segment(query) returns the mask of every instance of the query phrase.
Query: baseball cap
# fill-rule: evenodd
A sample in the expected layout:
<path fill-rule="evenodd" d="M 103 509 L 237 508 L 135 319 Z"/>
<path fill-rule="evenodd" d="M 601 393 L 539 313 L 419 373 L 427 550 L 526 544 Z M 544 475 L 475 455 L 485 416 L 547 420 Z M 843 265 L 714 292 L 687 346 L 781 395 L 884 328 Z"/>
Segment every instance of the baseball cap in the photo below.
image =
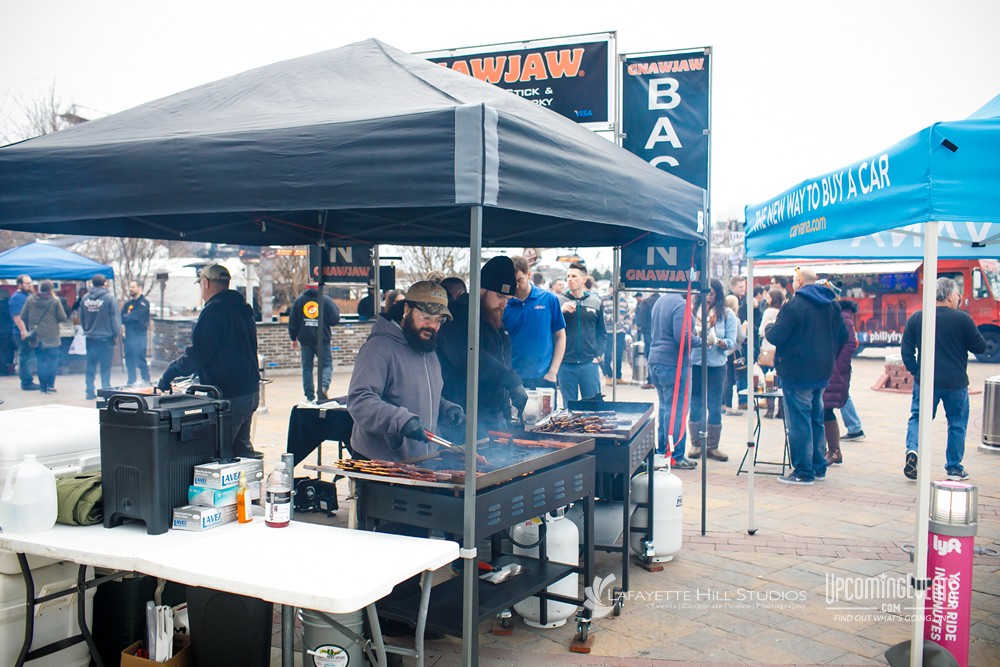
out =
<path fill-rule="evenodd" d="M 445 289 L 433 281 L 425 280 L 413 284 L 406 293 L 406 302 L 426 313 L 434 315 L 445 315 L 450 321 L 453 317 L 448 309 L 448 295 Z"/>
<path fill-rule="evenodd" d="M 231 275 L 229 271 L 225 266 L 218 264 L 212 264 L 201 268 L 198 274 L 198 277 L 195 282 L 200 282 L 201 278 L 206 278 L 210 280 L 231 280 Z"/>
<path fill-rule="evenodd" d="M 500 255 L 490 259 L 481 269 L 481 288 L 499 293 L 506 296 L 513 296 L 516 291 L 516 276 L 513 262 L 509 256 Z"/>

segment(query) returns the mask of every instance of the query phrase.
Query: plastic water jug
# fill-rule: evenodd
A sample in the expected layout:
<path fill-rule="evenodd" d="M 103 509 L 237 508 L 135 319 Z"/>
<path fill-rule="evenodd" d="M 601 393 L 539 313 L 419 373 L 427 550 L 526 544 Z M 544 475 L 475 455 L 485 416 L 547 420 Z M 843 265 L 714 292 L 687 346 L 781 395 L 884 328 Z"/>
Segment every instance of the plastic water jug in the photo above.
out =
<path fill-rule="evenodd" d="M 54 473 L 46 466 L 38 462 L 35 455 L 27 454 L 22 462 L 11 469 L 0 500 L 0 526 L 6 532 L 24 533 L 48 530 L 54 526 L 57 515 L 57 497 Z"/>

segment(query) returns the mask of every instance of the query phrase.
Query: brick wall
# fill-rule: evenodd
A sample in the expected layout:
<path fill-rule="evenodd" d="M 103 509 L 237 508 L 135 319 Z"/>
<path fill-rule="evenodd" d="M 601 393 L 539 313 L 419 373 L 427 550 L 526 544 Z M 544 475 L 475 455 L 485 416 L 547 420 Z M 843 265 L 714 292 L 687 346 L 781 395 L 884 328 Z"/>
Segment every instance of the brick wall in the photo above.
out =
<path fill-rule="evenodd" d="M 257 323 L 258 352 L 264 356 L 268 371 L 300 368 L 300 352 L 292 349 L 288 335 L 287 323 Z M 153 360 L 165 365 L 180 356 L 191 341 L 191 333 L 196 319 L 154 319 Z M 371 323 L 345 323 L 332 329 L 332 351 L 334 371 L 352 370 L 357 352 L 370 333 Z"/>

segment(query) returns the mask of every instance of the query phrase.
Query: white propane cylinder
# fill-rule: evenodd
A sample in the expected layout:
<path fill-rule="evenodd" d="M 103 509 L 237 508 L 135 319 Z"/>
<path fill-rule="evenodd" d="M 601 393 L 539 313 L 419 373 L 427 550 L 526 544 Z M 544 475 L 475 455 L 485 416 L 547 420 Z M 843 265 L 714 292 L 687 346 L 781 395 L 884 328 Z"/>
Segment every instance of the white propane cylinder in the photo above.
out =
<path fill-rule="evenodd" d="M 561 516 L 553 517 L 547 514 L 544 518 L 546 525 L 546 553 L 548 561 L 574 565 L 579 565 L 579 531 L 575 523 Z M 547 601 L 547 623 L 543 625 L 540 621 L 540 600 L 533 595 L 514 605 L 514 609 L 524 620 L 527 625 L 537 628 L 555 628 L 564 625 L 568 619 L 576 613 L 577 606 L 561 602 Z M 539 528 L 543 518 L 538 518 L 515 525 L 511 530 L 511 538 L 522 544 L 533 544 L 539 540 Z M 570 574 L 547 588 L 547 592 L 575 598 L 578 594 L 578 575 Z M 513 554 L 538 557 L 538 548 L 525 549 L 514 545 Z"/>
<path fill-rule="evenodd" d="M 683 492 L 681 479 L 665 468 L 656 468 L 653 473 L 654 495 L 654 517 L 652 529 L 653 549 L 649 559 L 655 563 L 667 562 L 681 549 L 682 539 L 682 500 Z M 633 552 L 641 556 L 646 555 L 643 543 L 646 531 L 648 513 L 645 507 L 637 507 L 633 513 L 630 522 L 630 546 Z M 642 473 L 633 478 L 631 484 L 631 499 L 638 503 L 646 503 L 648 499 L 648 474 Z"/>

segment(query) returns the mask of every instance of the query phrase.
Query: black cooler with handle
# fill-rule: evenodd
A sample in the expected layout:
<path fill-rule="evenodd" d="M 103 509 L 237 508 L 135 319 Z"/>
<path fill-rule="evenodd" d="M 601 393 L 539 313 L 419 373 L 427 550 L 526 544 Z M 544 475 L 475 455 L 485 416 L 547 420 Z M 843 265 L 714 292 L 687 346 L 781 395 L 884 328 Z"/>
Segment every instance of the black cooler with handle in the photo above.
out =
<path fill-rule="evenodd" d="M 193 386 L 184 394 L 153 395 L 117 394 L 110 397 L 100 412 L 101 454 L 104 502 L 104 527 L 109 528 L 121 525 L 125 519 L 139 519 L 146 523 L 148 535 L 164 534 L 171 526 L 173 508 L 188 504 L 188 487 L 192 483 L 193 467 L 231 454 L 231 411 L 229 402 L 221 399 L 221 394 L 216 387 Z"/>

